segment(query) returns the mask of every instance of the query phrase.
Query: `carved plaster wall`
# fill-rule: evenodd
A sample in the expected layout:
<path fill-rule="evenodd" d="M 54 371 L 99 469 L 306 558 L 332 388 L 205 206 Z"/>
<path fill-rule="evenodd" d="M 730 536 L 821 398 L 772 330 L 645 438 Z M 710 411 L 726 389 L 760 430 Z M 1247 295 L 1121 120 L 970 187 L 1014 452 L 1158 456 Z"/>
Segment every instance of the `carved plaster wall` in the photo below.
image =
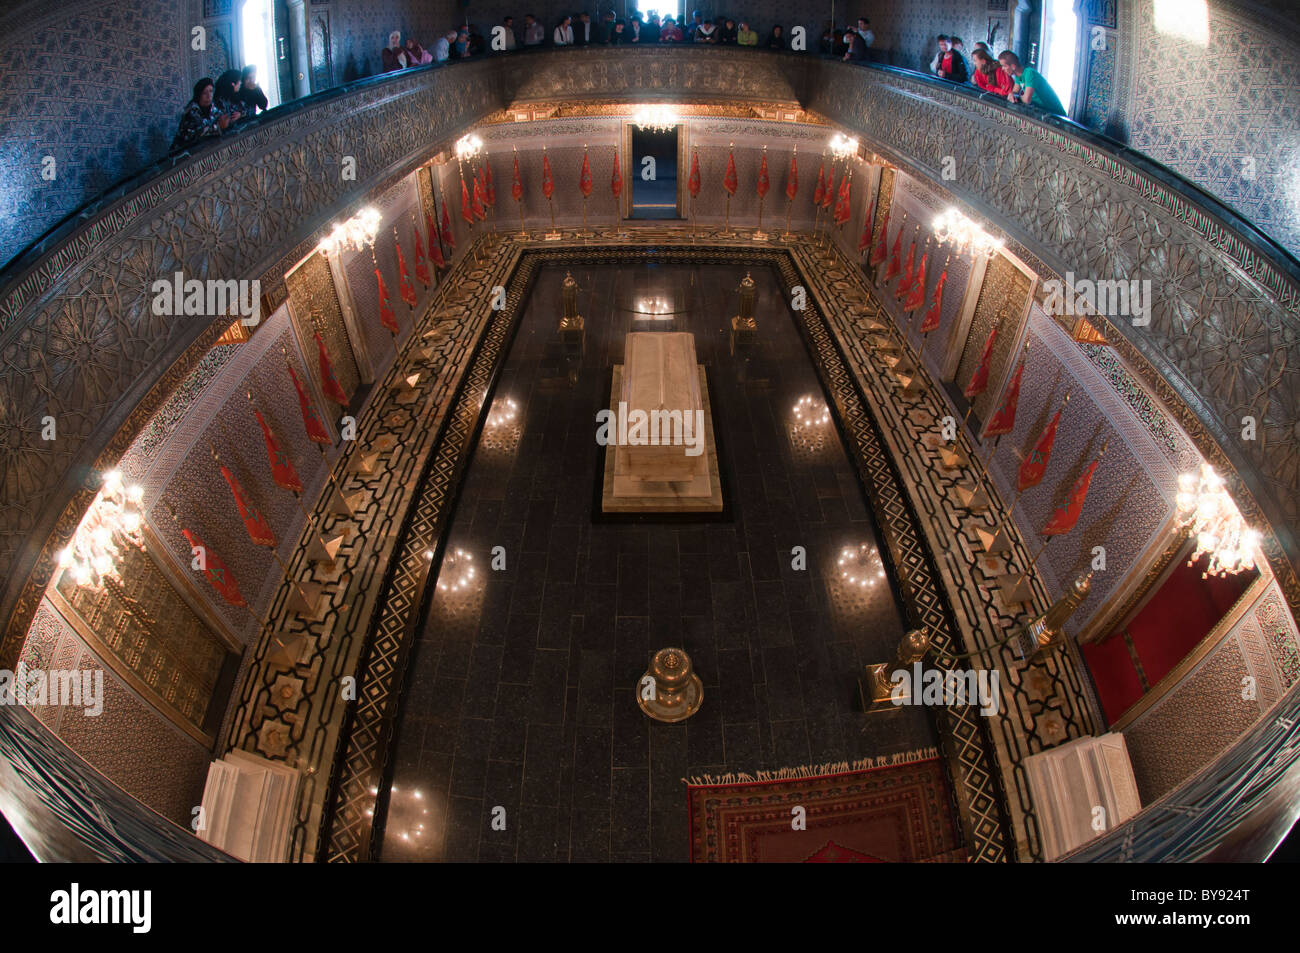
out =
<path fill-rule="evenodd" d="M 1295 582 L 1296 529 L 1300 519 L 1300 331 L 1300 289 L 1290 275 L 1235 236 L 1228 227 L 1137 170 L 1076 140 L 1002 109 L 933 90 L 906 78 L 886 77 L 829 63 L 818 63 L 811 107 L 853 129 L 878 150 L 937 182 L 944 156 L 956 158 L 957 179 L 948 186 L 963 202 L 1028 247 L 1060 275 L 1150 279 L 1153 288 L 1151 325 L 1137 328 L 1126 318 L 1104 322 L 1107 336 L 1153 392 L 1175 415 L 1203 453 L 1223 471 L 1237 471 L 1233 495 L 1252 524 L 1271 524 L 1277 536 L 1265 545 L 1293 608 L 1300 604 L 1300 587 Z M 1257 422 L 1257 440 L 1241 439 L 1244 416 Z"/>

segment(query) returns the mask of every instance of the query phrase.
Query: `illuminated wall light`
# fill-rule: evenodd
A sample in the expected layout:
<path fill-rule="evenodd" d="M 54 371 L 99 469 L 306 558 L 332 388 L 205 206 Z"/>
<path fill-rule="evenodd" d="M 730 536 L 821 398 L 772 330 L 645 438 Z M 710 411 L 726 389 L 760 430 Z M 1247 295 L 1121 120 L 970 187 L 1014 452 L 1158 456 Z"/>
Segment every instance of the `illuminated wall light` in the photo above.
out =
<path fill-rule="evenodd" d="M 483 142 L 478 136 L 470 134 L 463 137 L 456 142 L 454 148 L 458 160 L 467 161 L 477 157 L 483 149 Z"/>
<path fill-rule="evenodd" d="M 829 146 L 830 150 L 836 159 L 843 159 L 858 152 L 859 142 L 856 138 L 848 137 L 842 134 L 837 133 L 830 141 Z"/>
<path fill-rule="evenodd" d="M 969 248 L 973 254 L 983 254 L 990 257 L 1002 248 L 1002 240 L 989 235 L 985 230 L 955 208 L 948 208 L 944 213 L 936 217 L 933 222 L 934 237 L 939 244 L 952 244 L 954 253 L 961 255 Z"/>
<path fill-rule="evenodd" d="M 74 533 L 71 543 L 57 554 L 57 563 L 78 586 L 99 588 L 109 579 L 119 579 L 118 564 L 126 547 L 143 550 L 143 489 L 136 485 L 126 485 L 119 471 L 114 470 L 104 474 L 101 487 Z"/>
<path fill-rule="evenodd" d="M 357 251 L 374 244 L 382 219 L 381 214 L 374 207 L 367 207 L 345 221 L 335 224 L 329 235 L 322 239 L 317 248 L 317 252 L 327 256 L 347 250 Z"/>
<path fill-rule="evenodd" d="M 638 108 L 633 117 L 633 122 L 641 131 L 666 132 L 674 128 L 679 123 L 679 116 L 673 107 L 662 105 L 646 105 Z"/>
<path fill-rule="evenodd" d="M 1230 575 L 1255 568 L 1255 551 L 1260 542 L 1260 534 L 1246 525 L 1238 509 L 1228 493 L 1224 479 L 1208 464 L 1203 463 L 1200 474 L 1189 473 L 1180 475 L 1176 503 L 1178 510 L 1178 525 L 1186 529 L 1196 541 L 1195 549 L 1187 564 L 1189 568 L 1207 553 L 1211 557 L 1202 577 Z"/>

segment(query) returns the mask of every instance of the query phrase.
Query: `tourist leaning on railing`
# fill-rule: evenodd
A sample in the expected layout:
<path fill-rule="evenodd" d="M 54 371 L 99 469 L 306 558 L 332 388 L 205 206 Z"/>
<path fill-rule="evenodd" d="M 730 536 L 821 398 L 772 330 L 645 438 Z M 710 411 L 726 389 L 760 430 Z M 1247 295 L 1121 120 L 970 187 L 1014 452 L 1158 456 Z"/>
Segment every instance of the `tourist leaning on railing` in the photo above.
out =
<path fill-rule="evenodd" d="M 982 90 L 1005 98 L 1013 90 L 1014 82 L 1009 74 L 985 51 L 978 48 L 972 51 L 972 57 L 975 67 L 972 76 L 973 83 Z"/>
<path fill-rule="evenodd" d="M 213 100 L 214 107 L 224 115 L 228 116 L 232 124 L 237 122 L 244 117 L 244 108 L 239 99 L 239 94 L 242 84 L 242 75 L 240 70 L 231 69 L 223 72 L 216 82 Z"/>
<path fill-rule="evenodd" d="M 196 82 L 193 91 L 193 97 L 186 107 L 181 117 L 178 130 L 171 147 L 175 149 L 196 143 L 207 137 L 219 137 L 232 123 L 231 118 L 216 108 L 213 102 L 215 85 L 212 79 L 205 77 Z"/>
<path fill-rule="evenodd" d="M 1006 50 L 999 54 L 999 60 L 1006 71 L 1016 81 L 1013 90 L 1007 94 L 1008 102 L 1019 102 L 1037 107 L 1050 114 L 1066 116 L 1066 111 L 1059 98 L 1043 76 L 1037 70 L 1022 65 L 1014 51 Z"/>

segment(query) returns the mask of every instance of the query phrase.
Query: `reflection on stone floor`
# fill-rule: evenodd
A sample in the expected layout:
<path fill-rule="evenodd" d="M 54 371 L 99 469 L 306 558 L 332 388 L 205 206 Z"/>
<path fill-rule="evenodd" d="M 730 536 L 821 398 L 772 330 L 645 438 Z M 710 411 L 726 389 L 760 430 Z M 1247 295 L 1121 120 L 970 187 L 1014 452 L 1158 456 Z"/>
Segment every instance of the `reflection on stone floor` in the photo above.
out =
<path fill-rule="evenodd" d="M 743 267 L 597 266 L 578 274 L 587 340 L 567 349 L 557 333 L 563 269 L 543 268 L 506 361 L 453 521 L 433 603 L 408 673 L 382 857 L 386 860 L 685 860 L 688 852 L 684 777 L 848 760 L 935 745 L 936 738 L 925 711 L 912 707 L 868 718 L 856 713 L 855 674 L 863 664 L 887 658 L 904 630 L 889 586 L 850 584 L 839 561 L 850 549 L 870 567 L 875 538 L 858 483 L 827 413 L 816 375 L 770 271 L 757 270 L 757 341 L 733 352 L 729 324 Z M 729 520 L 594 520 L 593 494 L 602 457 L 594 440 L 596 412 L 608 398 L 611 365 L 621 361 L 624 334 L 641 330 L 690 330 L 708 376 Z M 638 709 L 632 690 L 654 651 L 668 644 L 685 648 L 704 682 L 704 707 L 684 724 L 651 723 Z M 791 548 L 807 550 L 807 572 L 791 569 Z M 493 548 L 504 547 L 506 569 L 493 571 Z M 505 830 L 494 830 L 496 809 L 504 809 Z"/>

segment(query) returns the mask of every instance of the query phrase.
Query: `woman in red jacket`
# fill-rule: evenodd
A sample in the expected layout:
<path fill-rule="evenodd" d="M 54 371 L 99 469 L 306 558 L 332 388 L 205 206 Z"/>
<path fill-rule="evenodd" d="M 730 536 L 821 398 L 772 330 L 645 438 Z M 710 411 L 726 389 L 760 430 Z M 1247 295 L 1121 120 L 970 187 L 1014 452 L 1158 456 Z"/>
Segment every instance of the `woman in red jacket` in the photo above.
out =
<path fill-rule="evenodd" d="M 1014 88 L 1014 81 L 1009 75 L 998 63 L 980 49 L 974 49 L 971 54 L 972 59 L 976 67 L 972 77 L 973 82 L 982 90 L 1004 97 Z"/>

